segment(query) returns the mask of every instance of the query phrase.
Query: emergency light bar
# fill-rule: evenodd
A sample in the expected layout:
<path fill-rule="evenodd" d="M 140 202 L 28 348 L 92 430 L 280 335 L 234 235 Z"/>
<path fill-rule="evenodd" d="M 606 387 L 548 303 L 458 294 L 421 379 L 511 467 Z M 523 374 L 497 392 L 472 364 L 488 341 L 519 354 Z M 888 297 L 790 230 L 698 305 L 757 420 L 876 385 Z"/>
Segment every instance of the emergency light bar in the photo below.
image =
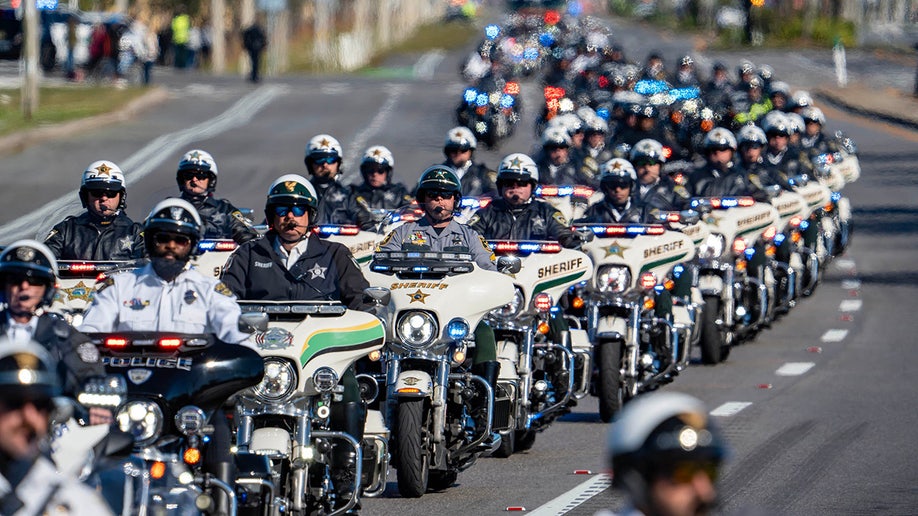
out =
<path fill-rule="evenodd" d="M 97 278 L 100 274 L 111 271 L 121 269 L 125 270 L 133 268 L 134 263 L 129 261 L 101 262 L 69 261 L 58 261 L 59 271 L 60 278 Z"/>
<path fill-rule="evenodd" d="M 524 241 L 487 241 L 490 248 L 497 254 L 519 254 L 528 255 L 533 253 L 546 254 L 552 254 L 559 253 L 562 249 L 561 245 L 556 242 Z"/>
<path fill-rule="evenodd" d="M 489 197 L 463 197 L 461 200 L 459 205 L 460 209 L 481 209 L 487 207 L 493 200 Z"/>
<path fill-rule="evenodd" d="M 706 197 L 702 198 L 696 198 L 691 201 L 691 205 L 693 208 L 700 207 L 708 207 L 712 209 L 727 209 L 737 207 L 749 207 L 755 205 L 755 200 L 751 197 Z"/>
<path fill-rule="evenodd" d="M 593 188 L 587 186 L 577 185 L 539 185 L 536 189 L 536 195 L 543 197 L 576 197 L 589 198 L 596 192 Z"/>
<path fill-rule="evenodd" d="M 219 240 L 203 240 L 199 242 L 198 247 L 199 251 L 203 252 L 218 251 L 216 252 L 227 251 L 234 251 L 238 246 L 235 241 L 227 239 L 221 239 Z"/>
<path fill-rule="evenodd" d="M 573 227 L 574 231 L 592 231 L 596 237 L 601 238 L 617 237 L 630 238 L 641 236 L 654 236 L 664 234 L 666 230 L 663 225 L 655 224 L 650 225 L 632 224 L 592 224 L 588 225 L 578 226 Z"/>
<path fill-rule="evenodd" d="M 360 231 L 360 227 L 355 225 L 327 225 L 323 226 L 318 226 L 313 229 L 314 233 L 322 237 L 332 236 L 336 235 L 349 236 L 357 235 Z"/>

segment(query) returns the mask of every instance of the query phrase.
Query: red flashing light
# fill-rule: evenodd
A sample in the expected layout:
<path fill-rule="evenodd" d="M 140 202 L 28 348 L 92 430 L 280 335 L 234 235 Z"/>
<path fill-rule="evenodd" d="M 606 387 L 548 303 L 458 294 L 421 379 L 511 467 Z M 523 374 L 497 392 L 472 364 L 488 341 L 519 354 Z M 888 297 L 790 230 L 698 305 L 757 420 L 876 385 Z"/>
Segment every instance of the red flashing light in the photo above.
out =
<path fill-rule="evenodd" d="M 574 186 L 573 196 L 577 197 L 588 198 L 592 196 L 595 192 L 595 189 L 585 186 Z"/>
<path fill-rule="evenodd" d="M 104 345 L 108 348 L 120 349 L 128 346 L 129 340 L 125 338 L 121 337 L 109 337 L 104 340 Z"/>
<path fill-rule="evenodd" d="M 668 161 L 671 156 L 672 156 L 673 152 L 672 148 L 665 146 L 663 148 L 663 155 Z"/>
<path fill-rule="evenodd" d="M 182 346 L 182 339 L 178 338 L 171 337 L 167 337 L 159 340 L 158 344 L 160 348 L 165 349 L 176 349 Z"/>
<path fill-rule="evenodd" d="M 767 240 L 773 240 L 777 233 L 777 229 L 775 226 L 771 226 L 767 228 L 763 234 L 763 237 Z"/>
<path fill-rule="evenodd" d="M 600 76 L 598 80 L 598 87 L 604 89 L 608 87 L 610 82 L 608 78 L 604 75 Z"/>
<path fill-rule="evenodd" d="M 649 272 L 646 272 L 641 275 L 640 280 L 641 287 L 646 290 L 652 289 L 657 285 L 657 280 L 653 273 Z"/>
<path fill-rule="evenodd" d="M 552 26 L 557 24 L 561 19 L 560 13 L 556 10 L 551 9 L 546 11 L 543 17 L 543 21 L 548 25 Z"/>
<path fill-rule="evenodd" d="M 216 243 L 215 248 L 216 251 L 233 251 L 238 247 L 236 243 L 232 241 L 222 241 Z"/>
<path fill-rule="evenodd" d="M 540 312 L 548 312 L 551 308 L 553 303 L 552 302 L 551 296 L 545 293 L 539 293 L 534 299 L 534 305 L 536 309 Z"/>
<path fill-rule="evenodd" d="M 76 264 L 72 264 L 68 267 L 71 272 L 78 273 L 90 272 L 96 270 L 96 265 L 87 263 L 80 263 Z"/>
<path fill-rule="evenodd" d="M 744 207 L 749 207 L 754 205 L 755 204 L 755 200 L 751 197 L 739 197 L 737 200 L 739 206 Z"/>
<path fill-rule="evenodd" d="M 543 93 L 546 100 L 552 100 L 556 101 L 564 97 L 566 93 L 565 89 L 560 87 L 551 86 L 547 86 L 543 89 Z"/>
<path fill-rule="evenodd" d="M 503 92 L 507 94 L 514 95 L 519 95 L 520 91 L 520 87 L 519 83 L 515 82 L 507 82 L 504 87 Z"/>

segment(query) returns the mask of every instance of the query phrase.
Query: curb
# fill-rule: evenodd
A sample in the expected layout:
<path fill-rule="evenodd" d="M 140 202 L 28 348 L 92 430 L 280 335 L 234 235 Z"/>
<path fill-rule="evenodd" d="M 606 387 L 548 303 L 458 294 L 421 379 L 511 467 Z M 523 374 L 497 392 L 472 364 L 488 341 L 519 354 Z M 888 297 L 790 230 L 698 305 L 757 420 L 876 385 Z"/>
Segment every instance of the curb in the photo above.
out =
<path fill-rule="evenodd" d="M 918 121 L 870 109 L 863 106 L 850 103 L 838 96 L 824 90 L 817 90 L 814 93 L 817 98 L 832 106 L 863 117 L 876 119 L 914 131 L 918 131 Z"/>
<path fill-rule="evenodd" d="M 49 140 L 63 137 L 83 131 L 96 128 L 113 123 L 126 121 L 143 111 L 166 100 L 169 96 L 168 90 L 160 86 L 151 88 L 146 94 L 131 101 L 119 110 L 90 117 L 54 125 L 26 130 L 0 138 L 0 154 L 8 154 L 12 152 L 19 152 L 32 145 Z"/>

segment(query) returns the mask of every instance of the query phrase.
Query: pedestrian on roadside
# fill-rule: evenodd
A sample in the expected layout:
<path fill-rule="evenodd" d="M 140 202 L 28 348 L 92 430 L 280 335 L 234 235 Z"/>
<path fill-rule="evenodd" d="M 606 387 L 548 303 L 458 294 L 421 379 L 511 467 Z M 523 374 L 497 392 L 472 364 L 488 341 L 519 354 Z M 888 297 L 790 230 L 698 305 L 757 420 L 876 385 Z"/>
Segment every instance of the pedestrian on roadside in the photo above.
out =
<path fill-rule="evenodd" d="M 249 80 L 254 83 L 260 82 L 259 72 L 261 55 L 264 49 L 267 45 L 267 38 L 259 20 L 255 20 L 250 26 L 243 31 L 243 45 L 250 58 L 251 70 Z"/>
<path fill-rule="evenodd" d="M 190 64 L 188 60 L 188 48 L 190 36 L 191 22 L 191 18 L 186 12 L 184 4 L 178 4 L 176 14 L 171 21 L 172 37 L 172 43 L 174 51 L 174 63 L 175 67 L 181 69 L 186 68 Z"/>

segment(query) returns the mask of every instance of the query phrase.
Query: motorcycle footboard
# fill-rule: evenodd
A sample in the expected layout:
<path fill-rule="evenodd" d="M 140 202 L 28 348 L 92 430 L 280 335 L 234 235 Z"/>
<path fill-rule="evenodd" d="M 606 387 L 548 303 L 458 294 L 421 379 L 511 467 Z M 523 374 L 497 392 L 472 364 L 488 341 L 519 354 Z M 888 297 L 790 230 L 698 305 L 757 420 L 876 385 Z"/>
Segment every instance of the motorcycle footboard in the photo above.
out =
<path fill-rule="evenodd" d="M 375 497 L 383 493 L 386 487 L 387 475 L 389 467 L 389 460 L 388 441 L 381 436 L 377 435 L 365 435 L 364 441 L 371 441 L 374 452 L 372 455 L 368 454 L 363 458 L 364 474 L 362 481 L 363 486 L 362 496 L 370 498 Z M 366 450 L 371 448 L 365 446 Z"/>
<path fill-rule="evenodd" d="M 345 432 L 337 431 L 314 431 L 312 435 L 315 438 L 336 439 L 345 443 L 354 450 L 354 482 L 353 491 L 351 497 L 345 505 L 328 514 L 328 516 L 335 516 L 345 514 L 357 505 L 362 488 L 363 464 L 363 458 L 361 446 L 353 437 Z"/>
<path fill-rule="evenodd" d="M 476 438 L 449 455 L 458 456 L 464 454 L 468 451 L 477 447 L 490 437 L 493 431 L 494 399 L 493 390 L 486 380 L 480 376 L 476 375 L 470 375 L 463 373 L 449 373 L 449 380 L 455 380 L 477 382 L 484 391 L 486 396 L 485 405 L 485 427 Z"/>

